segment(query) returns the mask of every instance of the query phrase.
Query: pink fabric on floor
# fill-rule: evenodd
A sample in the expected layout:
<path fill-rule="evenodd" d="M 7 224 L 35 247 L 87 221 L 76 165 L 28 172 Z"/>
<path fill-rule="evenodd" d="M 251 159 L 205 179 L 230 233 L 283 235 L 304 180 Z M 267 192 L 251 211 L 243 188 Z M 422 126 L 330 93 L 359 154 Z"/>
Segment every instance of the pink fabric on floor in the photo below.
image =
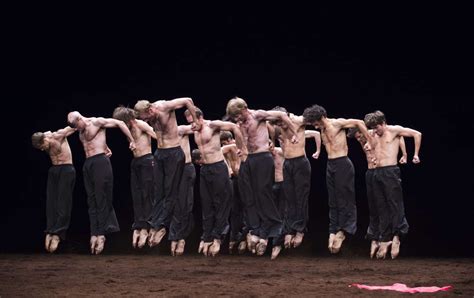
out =
<path fill-rule="evenodd" d="M 349 287 L 353 286 L 359 288 L 359 289 L 374 290 L 389 290 L 408 293 L 431 293 L 441 291 L 447 291 L 453 288 L 451 287 L 453 286 L 435 287 L 437 286 L 425 287 L 419 287 L 411 288 L 406 286 L 405 284 L 396 283 L 391 286 L 371 286 L 359 284 L 355 284 L 349 285 Z"/>

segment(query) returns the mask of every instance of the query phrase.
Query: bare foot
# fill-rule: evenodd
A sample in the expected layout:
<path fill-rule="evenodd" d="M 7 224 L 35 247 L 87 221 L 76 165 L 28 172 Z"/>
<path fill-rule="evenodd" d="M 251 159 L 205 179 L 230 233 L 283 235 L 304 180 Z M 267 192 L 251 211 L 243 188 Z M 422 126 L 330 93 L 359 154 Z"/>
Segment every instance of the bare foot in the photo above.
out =
<path fill-rule="evenodd" d="M 267 247 L 268 241 L 268 239 L 260 239 L 258 244 L 256 246 L 256 251 L 258 256 L 262 256 L 265 252 Z"/>
<path fill-rule="evenodd" d="M 46 251 L 50 252 L 50 244 L 52 239 L 52 235 L 50 234 L 46 234 L 45 241 L 45 247 Z"/>
<path fill-rule="evenodd" d="M 289 249 L 291 247 L 291 243 L 292 241 L 293 235 L 289 234 L 286 234 L 284 238 L 284 245 L 285 249 Z"/>
<path fill-rule="evenodd" d="M 135 248 L 137 247 L 138 240 L 140 235 L 140 231 L 138 230 L 134 230 L 132 237 L 132 247 Z"/>
<path fill-rule="evenodd" d="M 176 241 L 171 241 L 171 250 L 170 248 L 171 252 L 171 255 L 174 256 L 175 256 L 175 253 L 178 242 Z"/>
<path fill-rule="evenodd" d="M 90 244 L 91 254 L 95 254 L 95 249 L 97 242 L 97 236 L 91 236 L 90 240 Z"/>
<path fill-rule="evenodd" d="M 373 240 L 371 241 L 370 254 L 370 258 L 372 259 L 379 248 L 379 242 L 375 240 Z"/>
<path fill-rule="evenodd" d="M 293 237 L 291 242 L 294 248 L 296 248 L 301 245 L 302 241 L 303 241 L 304 233 L 297 232 L 295 236 L 296 237 Z"/>
<path fill-rule="evenodd" d="M 250 251 L 255 254 L 256 252 L 256 247 L 259 242 L 260 238 L 258 236 L 252 235 L 249 233 L 247 236 L 247 246 L 249 250 Z"/>
<path fill-rule="evenodd" d="M 332 248 L 332 253 L 336 254 L 337 253 L 340 251 L 342 244 L 345 239 L 345 236 L 343 231 L 341 230 L 342 231 L 338 231 L 335 236 Z"/>
<path fill-rule="evenodd" d="M 247 242 L 245 241 L 241 241 L 239 244 L 238 248 L 238 252 L 239 254 L 243 254 L 247 248 Z"/>
<path fill-rule="evenodd" d="M 52 235 L 51 243 L 50 244 L 49 248 L 49 252 L 52 253 L 57 249 L 60 241 L 60 239 L 58 235 Z"/>
<path fill-rule="evenodd" d="M 221 240 L 215 238 L 212 244 L 209 248 L 209 254 L 214 257 L 218 254 L 220 250 Z"/>
<path fill-rule="evenodd" d="M 183 255 L 185 246 L 185 241 L 184 239 L 180 239 L 178 242 L 175 252 L 176 257 L 177 256 L 179 256 Z"/>
<path fill-rule="evenodd" d="M 209 250 L 210 246 L 214 243 L 212 242 L 203 242 L 202 240 L 201 244 L 202 242 L 202 249 L 201 249 L 204 256 L 208 256 L 209 254 Z"/>
<path fill-rule="evenodd" d="M 332 233 L 330 233 L 329 238 L 328 244 L 328 248 L 331 254 L 332 252 L 333 254 L 333 247 L 336 234 Z"/>
<path fill-rule="evenodd" d="M 204 245 L 204 241 L 200 241 L 198 249 L 198 253 L 204 252 L 203 251 Z"/>
<path fill-rule="evenodd" d="M 105 241 L 106 239 L 104 235 L 99 235 L 98 237 L 97 235 L 97 240 L 95 249 L 95 253 L 96 255 L 100 254 L 103 250 L 105 245 Z"/>
<path fill-rule="evenodd" d="M 274 246 L 272 249 L 271 260 L 273 260 L 277 258 L 282 249 L 282 246 Z"/>
<path fill-rule="evenodd" d="M 143 248 L 145 245 L 147 241 L 148 236 L 148 232 L 147 229 L 141 229 L 139 234 L 139 238 L 137 246 L 139 247 L 137 248 Z"/>
<path fill-rule="evenodd" d="M 166 229 L 165 228 L 161 228 L 161 229 L 157 231 L 153 229 L 150 230 L 151 235 L 149 238 L 149 239 L 148 243 L 150 247 L 153 247 L 159 244 L 166 233 Z"/>
<path fill-rule="evenodd" d="M 392 241 L 387 241 L 389 242 L 380 242 L 380 245 L 376 255 L 377 259 L 385 259 L 386 255 L 388 251 L 388 249 L 392 243 Z"/>
<path fill-rule="evenodd" d="M 394 259 L 399 255 L 400 250 L 400 246 L 401 242 L 400 241 L 399 236 L 394 236 L 392 241 L 391 254 L 391 258 Z"/>
<path fill-rule="evenodd" d="M 236 241 L 229 241 L 229 254 L 233 254 L 233 251 L 236 244 Z"/>

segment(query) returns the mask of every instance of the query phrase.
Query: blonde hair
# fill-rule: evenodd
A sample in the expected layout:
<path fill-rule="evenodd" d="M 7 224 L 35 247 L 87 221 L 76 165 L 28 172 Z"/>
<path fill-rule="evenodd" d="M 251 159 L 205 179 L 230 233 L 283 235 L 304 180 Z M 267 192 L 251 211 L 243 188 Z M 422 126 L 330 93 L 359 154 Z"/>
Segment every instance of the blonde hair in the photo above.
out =
<path fill-rule="evenodd" d="M 241 113 L 242 111 L 243 110 L 248 108 L 246 102 L 241 98 L 235 97 L 230 100 L 229 101 L 226 108 L 226 113 L 232 118 L 233 118 Z"/>
<path fill-rule="evenodd" d="M 139 100 L 134 107 L 134 109 L 138 114 L 147 112 L 150 107 L 151 107 L 151 103 L 147 100 Z"/>

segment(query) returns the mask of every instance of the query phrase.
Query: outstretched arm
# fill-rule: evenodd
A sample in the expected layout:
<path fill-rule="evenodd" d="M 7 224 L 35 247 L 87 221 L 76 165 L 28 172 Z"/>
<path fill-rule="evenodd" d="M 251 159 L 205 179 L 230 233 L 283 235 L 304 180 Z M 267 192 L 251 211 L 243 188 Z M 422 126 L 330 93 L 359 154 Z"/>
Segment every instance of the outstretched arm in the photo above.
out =
<path fill-rule="evenodd" d="M 314 138 L 316 143 L 316 152 L 311 156 L 315 159 L 319 159 L 318 158 L 320 154 L 321 144 L 321 139 L 320 132 L 313 130 L 305 130 L 305 138 Z"/>
<path fill-rule="evenodd" d="M 198 122 L 197 123 L 196 109 L 192 99 L 188 97 L 184 97 L 182 98 L 178 98 L 164 102 L 163 105 L 164 109 L 169 111 L 174 110 L 185 107 L 189 110 L 193 119 L 193 128 L 198 129 L 200 128 Z"/>
<path fill-rule="evenodd" d="M 53 133 L 53 138 L 58 139 L 62 139 L 67 137 L 74 133 L 78 129 L 68 126 L 66 128 L 60 129 Z"/>
<path fill-rule="evenodd" d="M 194 134 L 194 131 L 192 129 L 192 125 L 179 125 L 178 128 L 178 135 L 182 136 L 185 135 L 189 135 Z"/>
<path fill-rule="evenodd" d="M 406 128 L 401 126 L 396 125 L 398 126 L 393 126 L 396 133 L 401 136 L 406 137 L 413 137 L 414 139 L 414 145 L 415 147 L 414 154 L 412 162 L 416 164 L 420 163 L 419 155 L 419 151 L 421 146 L 421 140 L 422 136 L 421 132 L 415 130 L 410 128 Z"/>
<path fill-rule="evenodd" d="M 374 148 L 373 143 L 374 141 L 372 137 L 369 133 L 364 121 L 357 119 L 346 119 L 340 118 L 335 121 L 342 127 L 340 128 L 348 128 L 357 127 L 359 130 L 361 132 L 368 142 L 369 146 L 369 151 L 373 146 Z"/>
<path fill-rule="evenodd" d="M 400 164 L 406 164 L 407 162 L 407 154 L 406 147 L 404 139 L 405 138 L 401 136 L 400 138 L 399 145 L 400 149 L 402 153 L 402 156 L 399 161 Z"/>
<path fill-rule="evenodd" d="M 120 128 L 122 132 L 126 135 L 128 140 L 130 144 L 129 147 L 132 151 L 135 150 L 135 143 L 130 131 L 124 122 L 116 119 L 110 118 L 96 118 L 94 122 L 95 125 L 106 128 L 112 128 L 116 127 Z"/>
<path fill-rule="evenodd" d="M 256 117 L 257 119 L 261 119 L 269 121 L 274 120 L 278 120 L 282 121 L 286 124 L 293 135 L 292 139 L 291 140 L 292 143 L 298 143 L 297 129 L 294 127 L 293 123 L 286 113 L 279 111 L 272 111 L 258 110 L 256 113 Z"/>

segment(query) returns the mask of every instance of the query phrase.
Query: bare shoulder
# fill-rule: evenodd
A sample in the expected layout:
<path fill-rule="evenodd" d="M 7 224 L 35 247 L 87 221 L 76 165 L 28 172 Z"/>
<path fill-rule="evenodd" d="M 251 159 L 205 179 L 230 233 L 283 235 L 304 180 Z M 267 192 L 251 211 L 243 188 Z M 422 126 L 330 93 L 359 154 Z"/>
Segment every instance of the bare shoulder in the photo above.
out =
<path fill-rule="evenodd" d="M 289 116 L 293 123 L 297 124 L 298 125 L 304 125 L 304 120 L 303 116 L 293 115 L 295 114 L 290 114 L 290 116 Z"/>

